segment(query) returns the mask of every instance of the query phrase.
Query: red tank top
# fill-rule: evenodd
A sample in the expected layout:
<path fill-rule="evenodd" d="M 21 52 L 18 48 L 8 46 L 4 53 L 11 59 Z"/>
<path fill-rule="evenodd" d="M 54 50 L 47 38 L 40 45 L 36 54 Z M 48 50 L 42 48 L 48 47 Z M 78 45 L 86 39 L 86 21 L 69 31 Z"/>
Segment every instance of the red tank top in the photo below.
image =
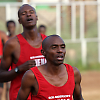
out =
<path fill-rule="evenodd" d="M 37 80 L 39 87 L 38 94 L 34 96 L 33 94 L 32 96 L 32 100 L 73 100 L 72 97 L 75 85 L 74 78 L 74 72 L 72 66 L 71 66 L 67 64 L 66 65 L 65 63 L 68 74 L 68 79 L 65 85 L 61 86 L 62 87 L 57 87 L 50 84 L 43 76 L 40 72 L 37 67 L 31 68 L 31 69 L 33 72 Z"/>
<path fill-rule="evenodd" d="M 0 40 L 0 64 L 1 62 L 1 58 L 3 51 L 3 47 L 1 37 Z"/>
<path fill-rule="evenodd" d="M 36 63 L 37 66 L 42 64 L 46 63 L 46 61 L 44 57 L 45 56 L 42 56 L 41 52 L 42 46 L 42 44 L 40 48 L 35 48 L 31 46 L 21 34 L 19 34 L 18 36 L 17 34 L 18 41 L 19 39 L 20 47 L 20 56 L 18 60 L 17 64 L 12 63 L 11 69 L 13 69 L 20 65 L 21 65 L 27 61 L 33 59 L 35 59 Z M 24 73 L 24 72 L 20 74 L 16 77 L 16 78 L 11 81 L 10 94 L 10 100 L 16 100 L 19 89 L 21 85 L 21 80 Z M 41 34 L 42 39 L 44 40 L 46 37 L 46 35 Z"/>

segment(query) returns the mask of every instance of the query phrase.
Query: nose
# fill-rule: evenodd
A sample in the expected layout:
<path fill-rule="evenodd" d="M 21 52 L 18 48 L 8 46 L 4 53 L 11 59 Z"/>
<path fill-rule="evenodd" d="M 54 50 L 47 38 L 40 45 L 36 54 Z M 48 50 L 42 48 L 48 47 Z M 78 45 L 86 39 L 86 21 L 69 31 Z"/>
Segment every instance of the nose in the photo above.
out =
<path fill-rule="evenodd" d="M 58 53 L 62 53 L 63 51 L 61 47 L 58 47 L 58 52 L 57 50 Z"/>
<path fill-rule="evenodd" d="M 29 12 L 27 12 L 27 17 L 31 16 L 31 13 Z"/>

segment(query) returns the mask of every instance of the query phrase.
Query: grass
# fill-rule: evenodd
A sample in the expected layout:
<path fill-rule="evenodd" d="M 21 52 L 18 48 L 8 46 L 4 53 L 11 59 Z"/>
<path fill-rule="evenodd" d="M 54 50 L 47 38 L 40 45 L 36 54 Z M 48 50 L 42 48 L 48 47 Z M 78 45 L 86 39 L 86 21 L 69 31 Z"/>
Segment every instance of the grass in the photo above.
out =
<path fill-rule="evenodd" d="M 69 61 L 66 57 L 64 62 L 70 64 L 72 66 L 77 67 L 82 73 L 82 71 L 91 70 L 100 71 L 100 63 L 96 62 L 95 62 L 91 63 L 93 62 L 89 63 L 88 64 L 88 61 L 86 65 L 83 65 L 81 59 L 76 60 L 76 62 L 70 59 Z"/>

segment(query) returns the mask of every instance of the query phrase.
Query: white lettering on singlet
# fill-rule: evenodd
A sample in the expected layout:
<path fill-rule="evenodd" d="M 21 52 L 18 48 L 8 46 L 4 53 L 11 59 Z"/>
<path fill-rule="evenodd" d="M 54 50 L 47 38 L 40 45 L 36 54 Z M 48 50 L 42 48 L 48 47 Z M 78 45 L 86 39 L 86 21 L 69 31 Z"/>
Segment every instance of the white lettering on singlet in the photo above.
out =
<path fill-rule="evenodd" d="M 53 99 L 62 100 L 71 100 L 69 98 L 72 96 L 70 95 L 59 95 L 57 96 L 49 96 L 48 99 L 52 99 L 51 100 Z M 66 98 L 67 99 L 65 99 L 65 98 Z"/>
<path fill-rule="evenodd" d="M 37 66 L 38 66 L 42 65 L 46 63 L 46 60 L 44 56 L 42 55 L 38 55 L 40 56 L 32 56 L 29 58 L 32 59 L 30 60 L 35 59 L 36 65 Z"/>

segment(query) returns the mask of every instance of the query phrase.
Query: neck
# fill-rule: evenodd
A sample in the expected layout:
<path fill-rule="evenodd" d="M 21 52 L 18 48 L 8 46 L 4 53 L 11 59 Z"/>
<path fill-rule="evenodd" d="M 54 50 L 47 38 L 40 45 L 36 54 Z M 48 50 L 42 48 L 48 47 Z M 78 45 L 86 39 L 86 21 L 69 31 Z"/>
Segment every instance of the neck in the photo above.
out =
<path fill-rule="evenodd" d="M 24 29 L 24 32 L 22 34 L 26 40 L 27 39 L 34 40 L 40 35 L 37 30 L 37 27 L 33 28 L 35 29 L 31 29 L 27 30 L 29 29 Z"/>
<path fill-rule="evenodd" d="M 11 37 L 15 36 L 15 33 L 11 33 L 13 34 L 9 34 L 9 37 Z"/>
<path fill-rule="evenodd" d="M 48 73 L 50 73 L 52 75 L 56 75 L 60 74 L 60 71 L 61 73 L 64 67 L 64 64 L 57 65 L 53 65 L 48 63 L 46 63 L 46 67 L 45 67 Z"/>

